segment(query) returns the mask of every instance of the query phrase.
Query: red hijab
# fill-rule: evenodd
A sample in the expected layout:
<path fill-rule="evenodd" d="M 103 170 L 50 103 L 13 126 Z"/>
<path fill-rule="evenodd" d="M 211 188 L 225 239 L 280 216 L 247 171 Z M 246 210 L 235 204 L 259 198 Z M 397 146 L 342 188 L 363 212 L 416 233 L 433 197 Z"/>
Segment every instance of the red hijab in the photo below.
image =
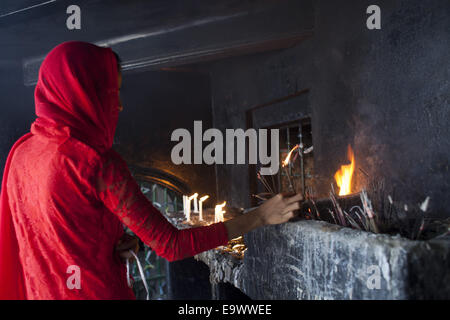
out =
<path fill-rule="evenodd" d="M 0 299 L 26 299 L 23 277 L 18 251 L 18 245 L 13 223 L 6 185 L 12 156 L 18 146 L 33 135 L 38 134 L 50 137 L 73 137 L 92 147 L 101 154 L 112 147 L 119 112 L 117 60 L 112 50 L 108 48 L 102 48 L 89 43 L 74 41 L 63 43 L 54 48 L 47 56 L 40 67 L 39 76 L 35 91 L 35 105 L 37 118 L 31 127 L 31 131 L 19 139 L 12 148 L 7 159 L 3 176 L 0 201 Z"/>

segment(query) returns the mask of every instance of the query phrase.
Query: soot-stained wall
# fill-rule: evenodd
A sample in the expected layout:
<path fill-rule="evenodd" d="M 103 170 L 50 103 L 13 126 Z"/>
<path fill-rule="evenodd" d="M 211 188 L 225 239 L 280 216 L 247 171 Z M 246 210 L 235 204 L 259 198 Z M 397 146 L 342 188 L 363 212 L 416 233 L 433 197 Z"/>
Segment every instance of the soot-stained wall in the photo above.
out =
<path fill-rule="evenodd" d="M 316 131 L 316 142 L 317 168 L 322 168 L 327 176 L 331 176 L 335 167 L 327 165 L 340 150 L 345 150 L 345 142 L 354 145 L 356 160 L 372 179 L 385 179 L 386 186 L 396 189 L 394 198 L 412 205 L 422 202 L 429 195 L 431 199 L 430 213 L 450 216 L 448 195 L 450 190 L 448 163 L 450 154 L 449 107 L 449 57 L 450 3 L 443 1 L 383 1 L 377 2 L 381 9 L 381 30 L 370 30 L 364 28 L 365 16 L 360 14 L 368 7 L 368 2 L 351 1 L 344 6 L 322 1 L 317 11 L 314 65 L 316 70 L 313 74 L 312 107 L 318 111 L 315 124 L 321 128 Z"/>
<path fill-rule="evenodd" d="M 207 194 L 211 197 L 210 203 L 214 203 L 215 197 L 215 174 L 213 165 L 187 164 L 175 165 L 171 159 L 171 149 L 179 142 L 171 142 L 171 136 L 173 131 L 178 128 L 184 128 L 191 132 L 191 140 L 193 146 L 193 130 L 194 120 L 202 120 L 203 131 L 211 127 L 212 119 L 209 76 L 198 72 L 179 72 L 159 71 L 161 72 L 124 73 L 121 97 L 124 109 L 120 116 L 115 138 L 114 148 L 122 155 L 129 165 L 160 170 L 169 175 L 174 176 L 189 188 L 191 192 L 197 192 L 202 195 Z"/>
<path fill-rule="evenodd" d="M 22 70 L 21 64 L 15 61 L 0 61 L 0 109 L 1 107 L 0 119 L 0 177 L 2 177 L 5 163 L 9 152 L 15 141 L 30 130 L 31 123 L 34 119 L 34 87 L 26 87 L 23 85 Z"/>
<path fill-rule="evenodd" d="M 260 105 L 301 92 L 310 86 L 311 65 L 308 61 L 312 43 L 310 38 L 305 40 L 297 46 L 291 49 L 241 57 L 215 63 L 211 68 L 211 73 L 213 104 L 213 125 L 224 132 L 226 128 L 247 128 L 246 111 Z M 250 206 L 249 189 L 249 170 L 248 165 L 235 165 L 216 165 L 218 189 L 218 197 L 228 201 L 230 205 L 238 207 Z"/>
<path fill-rule="evenodd" d="M 255 106 L 288 96 L 307 88 L 312 118 L 316 187 L 319 194 L 327 196 L 335 171 L 346 162 L 346 148 L 349 143 L 354 148 L 357 166 L 375 180 L 384 180 L 388 189 L 395 191 L 393 200 L 416 205 L 429 196 L 431 200 L 429 210 L 432 215 L 449 216 L 450 188 L 448 165 L 450 152 L 449 111 L 449 56 L 450 4 L 445 1 L 378 1 L 377 5 L 381 8 L 381 30 L 368 30 L 366 25 L 368 1 L 315 1 L 315 19 L 313 35 L 295 47 L 278 51 L 224 60 L 214 64 L 211 73 L 213 100 L 214 125 L 219 128 L 246 128 L 245 112 Z M 249 206 L 248 166 L 243 165 L 217 165 L 219 197 L 229 200 L 235 206 Z M 358 169 L 355 178 L 355 188 L 361 188 L 368 180 Z"/>

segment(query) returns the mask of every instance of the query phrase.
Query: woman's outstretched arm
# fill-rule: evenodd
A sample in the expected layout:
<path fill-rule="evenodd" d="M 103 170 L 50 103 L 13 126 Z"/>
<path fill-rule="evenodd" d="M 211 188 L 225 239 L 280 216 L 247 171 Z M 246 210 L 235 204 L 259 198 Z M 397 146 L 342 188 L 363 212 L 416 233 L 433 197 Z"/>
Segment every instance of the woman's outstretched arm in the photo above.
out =
<path fill-rule="evenodd" d="M 226 245 L 227 241 L 264 225 L 282 223 L 290 219 L 293 215 L 293 211 L 299 208 L 300 195 L 289 197 L 278 195 L 267 201 L 263 205 L 244 215 L 227 221 L 194 228 L 179 230 L 170 223 L 151 203 L 142 192 L 129 171 L 125 162 L 114 152 L 110 152 L 101 164 L 96 182 L 96 191 L 99 198 L 109 210 L 113 213 L 139 237 L 143 242 L 149 246 L 159 255 L 170 261 L 178 260 L 193 256 L 201 252 L 212 249 L 221 245 Z"/>

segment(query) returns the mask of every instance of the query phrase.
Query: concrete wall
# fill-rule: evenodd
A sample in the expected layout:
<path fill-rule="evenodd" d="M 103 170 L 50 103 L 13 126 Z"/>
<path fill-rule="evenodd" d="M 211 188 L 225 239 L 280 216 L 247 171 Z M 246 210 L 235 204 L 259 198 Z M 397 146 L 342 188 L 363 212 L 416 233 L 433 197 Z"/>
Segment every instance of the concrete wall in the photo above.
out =
<path fill-rule="evenodd" d="M 193 126 L 195 120 L 202 120 L 203 131 L 210 128 L 212 124 L 209 76 L 196 72 L 169 72 L 148 72 L 124 74 L 123 79 L 123 87 L 121 91 L 121 97 L 125 110 L 120 114 L 114 148 L 122 155 L 129 165 L 159 170 L 170 176 L 174 176 L 192 192 L 197 192 L 201 195 L 210 194 L 209 203 L 215 203 L 215 175 L 213 166 L 187 164 L 175 165 L 171 159 L 171 150 L 178 142 L 171 142 L 171 133 L 178 128 L 185 128 L 191 132 L 191 139 L 193 145 Z M 193 164 L 193 153 L 191 160 Z"/>
<path fill-rule="evenodd" d="M 13 61 L 0 61 L 0 173 L 0 177 L 3 177 L 3 169 L 10 149 L 16 140 L 29 131 L 31 124 L 34 119 L 34 88 L 24 86 L 22 76 L 22 65 Z"/>

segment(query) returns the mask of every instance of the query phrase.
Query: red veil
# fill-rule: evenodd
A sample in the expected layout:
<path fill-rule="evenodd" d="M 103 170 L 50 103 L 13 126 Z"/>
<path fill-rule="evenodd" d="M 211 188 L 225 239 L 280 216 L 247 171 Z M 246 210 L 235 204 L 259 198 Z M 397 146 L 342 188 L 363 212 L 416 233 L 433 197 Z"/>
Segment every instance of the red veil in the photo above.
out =
<path fill-rule="evenodd" d="M 15 143 L 9 154 L 5 165 L 1 189 L 0 210 L 0 299 L 25 299 L 25 293 L 23 276 L 18 253 L 19 249 L 11 215 L 11 210 L 9 202 L 7 184 L 12 158 L 16 149 L 25 141 L 44 128 L 47 133 L 65 131 L 69 135 L 87 143 L 100 152 L 111 148 L 117 123 L 118 113 L 114 107 L 118 105 L 117 61 L 111 49 L 103 48 L 84 42 L 71 41 L 58 45 L 47 55 L 40 68 L 38 81 L 35 91 L 35 105 L 37 118 L 32 126 L 31 133 L 27 133 Z"/>

